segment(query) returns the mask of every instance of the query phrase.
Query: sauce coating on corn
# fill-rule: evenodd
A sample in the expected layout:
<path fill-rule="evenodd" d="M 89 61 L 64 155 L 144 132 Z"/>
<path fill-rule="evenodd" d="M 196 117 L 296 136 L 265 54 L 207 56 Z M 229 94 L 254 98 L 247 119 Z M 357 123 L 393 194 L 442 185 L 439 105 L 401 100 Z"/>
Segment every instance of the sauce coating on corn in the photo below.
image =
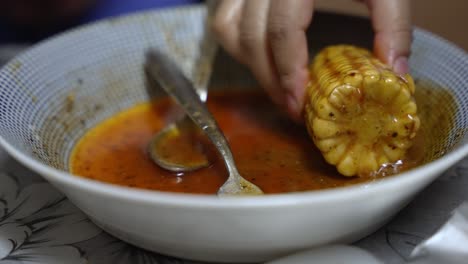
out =
<path fill-rule="evenodd" d="M 414 96 L 415 88 L 413 80 L 410 75 L 401 76 L 394 73 L 389 66 L 385 65 L 372 55 L 368 50 L 348 45 L 328 46 L 318 54 L 310 67 L 311 80 L 308 86 L 305 110 L 305 119 L 307 128 L 315 144 L 322 153 L 326 161 L 335 166 L 340 173 L 345 176 L 367 176 L 378 170 L 383 165 L 396 162 L 403 158 L 412 144 L 420 125 Z"/>

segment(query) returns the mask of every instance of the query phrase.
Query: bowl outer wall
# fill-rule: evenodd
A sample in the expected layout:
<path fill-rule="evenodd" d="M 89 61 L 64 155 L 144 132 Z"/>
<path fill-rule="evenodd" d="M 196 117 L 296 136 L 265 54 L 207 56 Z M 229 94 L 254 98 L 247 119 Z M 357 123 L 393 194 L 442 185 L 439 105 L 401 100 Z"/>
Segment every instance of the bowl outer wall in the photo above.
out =
<path fill-rule="evenodd" d="M 302 249 L 335 242 L 352 242 L 369 234 L 384 224 L 410 201 L 412 197 L 431 182 L 453 163 L 467 154 L 460 151 L 449 157 L 452 161 L 437 161 L 421 168 L 370 184 L 319 191 L 287 194 L 264 197 L 229 198 L 221 199 L 204 195 L 175 194 L 134 189 L 107 184 L 77 177 L 42 165 L 22 155 L 0 139 L 7 152 L 26 166 L 37 172 L 66 195 L 71 201 L 103 229 L 121 239 L 146 249 L 173 256 L 204 261 L 227 262 L 249 262 L 266 261 Z"/>

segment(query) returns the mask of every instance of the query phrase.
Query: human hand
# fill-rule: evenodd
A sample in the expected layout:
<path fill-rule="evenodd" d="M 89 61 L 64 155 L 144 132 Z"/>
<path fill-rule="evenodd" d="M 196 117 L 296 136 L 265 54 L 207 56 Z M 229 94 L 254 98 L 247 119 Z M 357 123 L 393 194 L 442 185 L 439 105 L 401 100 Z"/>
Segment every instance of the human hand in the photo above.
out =
<path fill-rule="evenodd" d="M 306 30 L 312 21 L 314 4 L 314 0 L 222 0 L 219 4 L 213 20 L 212 27 L 220 43 L 227 52 L 250 69 L 261 85 L 271 97 L 273 101 L 286 110 L 292 118 L 298 121 L 302 118 L 301 114 L 305 97 L 305 91 L 308 80 L 308 71 L 307 67 L 309 62 L 306 35 Z M 374 52 L 379 59 L 392 66 L 395 71 L 402 74 L 408 71 L 407 59 L 410 53 L 411 35 L 410 6 L 409 0 L 362 0 L 369 8 L 371 15 L 371 19 L 375 33 L 374 44 Z"/>

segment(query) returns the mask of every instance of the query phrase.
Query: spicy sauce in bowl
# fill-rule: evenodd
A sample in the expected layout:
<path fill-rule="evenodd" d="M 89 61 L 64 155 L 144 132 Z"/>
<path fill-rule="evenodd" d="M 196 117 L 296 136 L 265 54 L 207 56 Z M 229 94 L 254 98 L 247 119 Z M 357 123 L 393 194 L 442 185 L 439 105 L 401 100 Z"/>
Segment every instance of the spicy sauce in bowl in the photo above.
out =
<path fill-rule="evenodd" d="M 241 175 L 258 186 L 266 193 L 280 193 L 324 189 L 359 183 L 383 177 L 384 174 L 365 178 L 341 176 L 334 167 L 326 163 L 308 135 L 305 127 L 294 123 L 281 114 L 263 93 L 248 91 L 228 91 L 212 92 L 207 103 L 209 109 L 213 114 L 229 143 Z M 115 184 L 146 189 L 175 192 L 215 194 L 228 176 L 222 161 L 216 158 L 211 166 L 190 173 L 174 173 L 162 169 L 151 160 L 147 151 L 148 144 L 152 136 L 164 126 L 169 118 L 173 104 L 168 97 L 135 106 L 114 116 L 100 124 L 85 135 L 77 145 L 71 157 L 71 172 L 84 177 Z M 409 156 L 402 169 L 407 169 L 416 165 L 416 157 Z M 174 144 L 175 149 L 185 155 L 190 152 Z"/>

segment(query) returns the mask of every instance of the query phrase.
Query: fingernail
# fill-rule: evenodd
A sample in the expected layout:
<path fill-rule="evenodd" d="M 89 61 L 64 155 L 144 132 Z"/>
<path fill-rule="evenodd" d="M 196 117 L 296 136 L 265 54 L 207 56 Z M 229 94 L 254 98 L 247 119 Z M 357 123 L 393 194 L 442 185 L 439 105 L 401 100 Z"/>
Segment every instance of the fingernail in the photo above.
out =
<path fill-rule="evenodd" d="M 398 74 L 405 74 L 409 72 L 408 60 L 407 57 L 401 56 L 396 59 L 393 64 L 393 70 Z"/>
<path fill-rule="evenodd" d="M 286 101 L 287 105 L 287 110 L 288 112 L 292 117 L 294 119 L 297 121 L 300 120 L 300 114 L 301 112 L 300 105 L 295 96 L 291 94 L 288 94 L 287 97 Z"/>

